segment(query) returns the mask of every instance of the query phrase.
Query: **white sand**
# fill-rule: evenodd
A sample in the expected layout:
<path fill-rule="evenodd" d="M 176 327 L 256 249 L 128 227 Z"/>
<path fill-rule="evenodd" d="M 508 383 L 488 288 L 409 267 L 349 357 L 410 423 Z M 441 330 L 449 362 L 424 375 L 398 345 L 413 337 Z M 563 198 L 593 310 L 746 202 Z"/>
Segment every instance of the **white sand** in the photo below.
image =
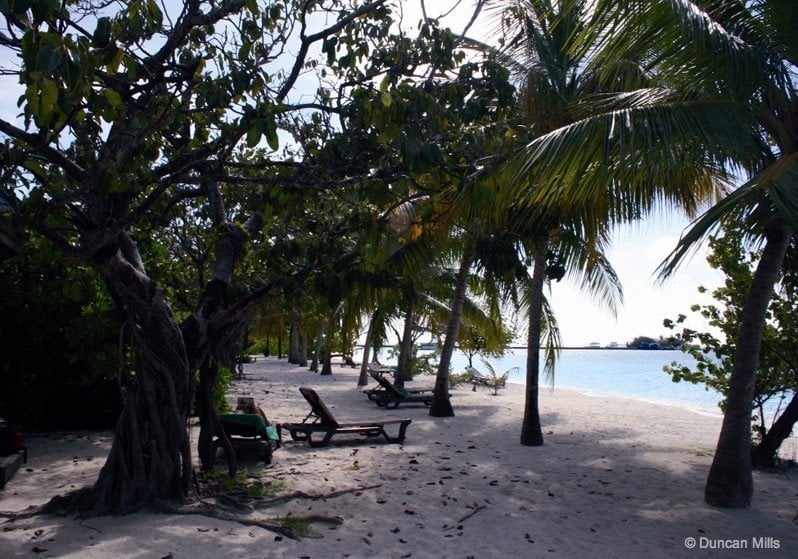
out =
<path fill-rule="evenodd" d="M 47 516 L 0 524 L 0 557 L 149 558 L 234 558 L 305 557 L 317 559 L 352 557 L 422 558 L 629 557 L 797 557 L 798 549 L 798 483 L 794 472 L 784 475 L 755 473 L 754 505 L 744 510 L 715 509 L 703 504 L 703 487 L 720 425 L 720 417 L 695 414 L 679 407 L 661 406 L 627 399 L 594 397 L 560 389 L 542 391 L 541 404 L 546 444 L 535 449 L 518 444 L 523 406 L 522 387 L 513 384 L 494 397 L 489 390 L 461 387 L 453 392 L 454 418 L 429 418 L 426 408 L 406 407 L 386 413 L 367 400 L 356 385 L 356 370 L 336 367 L 334 376 L 323 377 L 269 358 L 247 366 L 245 380 L 236 382 L 229 397 L 252 394 L 275 422 L 300 421 L 309 410 L 296 387 L 312 385 L 340 419 L 391 414 L 413 418 L 404 445 L 371 442 L 316 448 L 288 441 L 275 455 L 275 466 L 266 470 L 253 461 L 244 465 L 263 480 L 283 479 L 286 492 L 302 491 L 317 495 L 364 487 L 359 491 L 324 499 L 296 499 L 253 513 L 250 517 L 268 519 L 283 515 L 340 517 L 342 525 L 313 524 L 313 535 L 297 542 L 260 528 L 198 516 L 139 514 L 82 520 Z M 19 511 L 94 480 L 110 445 L 110 433 L 83 432 L 28 436 L 29 461 L 0 493 L 0 511 Z M 687 549 L 685 539 L 695 538 L 697 549 Z M 742 550 L 716 549 L 720 546 L 748 546 Z"/>

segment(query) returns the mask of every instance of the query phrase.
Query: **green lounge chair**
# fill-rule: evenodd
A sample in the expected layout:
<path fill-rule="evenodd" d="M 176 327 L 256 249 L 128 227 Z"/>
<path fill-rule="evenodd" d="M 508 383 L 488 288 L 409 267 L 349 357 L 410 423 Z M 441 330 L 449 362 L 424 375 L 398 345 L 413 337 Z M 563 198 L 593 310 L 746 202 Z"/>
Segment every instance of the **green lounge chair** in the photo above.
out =
<path fill-rule="evenodd" d="M 268 464 L 272 463 L 273 451 L 280 446 L 280 426 L 268 425 L 261 414 L 235 413 L 220 414 L 219 419 L 226 435 L 235 450 L 253 446 L 263 450 L 264 463 Z M 223 443 L 221 436 L 214 439 L 214 456 Z"/>
<path fill-rule="evenodd" d="M 375 379 L 380 385 L 381 390 L 374 395 L 373 399 L 379 407 L 384 407 L 387 409 L 394 409 L 403 403 L 420 403 L 429 406 L 433 398 L 434 389 L 430 388 L 420 389 L 407 389 L 403 387 L 397 387 L 385 378 L 373 375 Z"/>
<path fill-rule="evenodd" d="M 385 377 L 385 372 L 370 369 L 369 372 L 378 384 L 376 388 L 368 389 L 363 391 L 367 396 L 369 400 L 375 401 L 387 398 L 392 392 L 390 388 L 394 386 L 389 379 Z M 434 392 L 434 388 L 410 389 L 404 388 L 407 394 L 415 395 Z"/>
<path fill-rule="evenodd" d="M 339 422 L 314 390 L 308 387 L 300 387 L 299 390 L 311 407 L 311 411 L 305 418 L 302 423 L 281 423 L 282 430 L 287 430 L 294 441 L 306 441 L 310 446 L 317 447 L 326 446 L 335 435 L 360 435 L 368 438 L 382 436 L 390 443 L 400 443 L 404 441 L 407 427 L 411 422 L 410 418 L 386 417 L 375 419 L 367 419 Z M 389 435 L 385 428 L 390 425 L 398 425 L 398 434 L 394 436 Z M 318 435 L 322 440 L 313 438 Z"/>

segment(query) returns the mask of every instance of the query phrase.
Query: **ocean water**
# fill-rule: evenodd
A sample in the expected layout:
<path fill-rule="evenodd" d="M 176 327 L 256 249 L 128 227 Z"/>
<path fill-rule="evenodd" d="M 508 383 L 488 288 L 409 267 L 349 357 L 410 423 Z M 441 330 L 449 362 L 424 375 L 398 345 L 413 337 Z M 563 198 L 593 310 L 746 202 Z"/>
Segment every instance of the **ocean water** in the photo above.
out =
<path fill-rule="evenodd" d="M 692 365 L 695 361 L 691 357 L 677 350 L 577 349 L 566 349 L 561 351 L 554 374 L 554 387 L 572 389 L 588 394 L 625 397 L 657 403 L 681 406 L 700 413 L 721 414 L 718 404 L 721 398 L 717 392 L 708 390 L 702 385 L 694 385 L 686 382 L 674 383 L 669 375 L 663 371 L 663 366 L 675 362 Z M 502 358 L 487 358 L 498 375 L 516 367 L 518 371 L 510 375 L 509 382 L 524 384 L 526 372 L 526 349 L 509 350 Z M 461 352 L 455 352 L 452 359 L 452 372 L 462 372 L 468 364 L 467 356 Z M 395 359 L 390 358 L 390 348 L 383 348 L 379 355 L 380 363 L 395 364 Z M 487 374 L 488 370 L 478 355 L 473 362 L 474 367 Z M 419 356 L 430 352 L 419 351 Z M 545 387 L 547 382 L 544 378 L 542 382 Z"/>
<path fill-rule="evenodd" d="M 561 351 L 554 375 L 554 389 L 561 388 L 570 389 L 592 395 L 622 397 L 660 404 L 676 406 L 696 412 L 720 417 L 722 413 L 718 405 L 722 398 L 720 394 L 700 384 L 696 385 L 686 382 L 673 383 L 670 375 L 663 371 L 663 367 L 674 362 L 687 365 L 695 365 L 695 359 L 677 350 L 577 349 L 567 349 Z M 508 377 L 509 382 L 525 384 L 526 349 L 509 350 L 502 358 L 488 358 L 489 362 L 498 375 L 516 367 L 519 369 Z M 798 460 L 798 428 L 782 445 L 780 452 L 783 458 Z M 461 352 L 456 351 L 452 358 L 452 372 L 461 373 L 468 364 L 467 356 Z M 379 355 L 380 362 L 387 365 L 396 365 L 390 348 L 383 348 Z M 767 424 L 771 423 L 779 410 L 779 402 L 774 402 L 764 410 Z M 475 357 L 473 366 L 488 375 L 488 370 L 479 357 Z M 548 390 L 546 379 L 541 379 L 542 390 Z M 359 361 L 363 353 L 357 352 L 354 358 Z M 419 355 L 432 352 L 419 351 Z M 782 410 L 787 402 L 780 403 Z"/>
<path fill-rule="evenodd" d="M 582 349 L 566 349 L 561 351 L 554 371 L 553 387 L 573 389 L 587 394 L 626 397 L 656 403 L 681 406 L 700 413 L 721 414 L 718 404 L 722 397 L 713 390 L 708 390 L 702 385 L 695 385 L 685 382 L 674 383 L 671 376 L 663 371 L 663 367 L 673 362 L 690 365 L 695 363 L 693 358 L 679 351 L 670 350 Z M 508 381 L 525 384 L 527 350 L 515 350 L 501 358 L 487 359 L 498 375 L 518 366 L 518 371 L 511 374 Z M 467 366 L 467 358 L 463 353 L 452 359 L 455 370 Z M 475 368 L 487 372 L 478 356 L 474 361 Z M 542 386 L 550 385 L 549 379 L 542 378 Z M 541 351 L 540 360 L 542 367 L 544 355 Z"/>

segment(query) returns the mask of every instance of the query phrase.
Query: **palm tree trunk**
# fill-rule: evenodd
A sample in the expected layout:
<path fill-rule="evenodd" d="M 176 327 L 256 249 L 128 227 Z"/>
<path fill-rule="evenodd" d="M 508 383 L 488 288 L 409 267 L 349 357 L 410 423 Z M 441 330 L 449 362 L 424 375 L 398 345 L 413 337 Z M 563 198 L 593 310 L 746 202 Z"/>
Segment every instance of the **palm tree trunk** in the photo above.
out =
<path fill-rule="evenodd" d="M 358 386 L 366 386 L 368 383 L 368 366 L 370 358 L 371 347 L 376 329 L 379 321 L 378 314 L 379 311 L 375 311 L 371 319 L 364 344 L 362 360 L 358 382 Z"/>
<path fill-rule="evenodd" d="M 430 416 L 437 417 L 454 417 L 454 411 L 450 401 L 449 386 L 449 372 L 451 360 L 458 334 L 462 316 L 462 312 L 470 269 L 474 258 L 474 251 L 469 246 L 462 256 L 460 268 L 458 272 L 454 294 L 452 299 L 449 322 L 447 326 L 445 341 L 442 348 L 438 371 L 436 377 L 434 393 L 430 409 Z"/>
<path fill-rule="evenodd" d="M 319 364 L 321 357 L 322 348 L 324 336 L 324 321 L 320 319 L 317 331 L 316 338 L 314 353 L 309 370 L 313 372 L 319 372 Z"/>
<path fill-rule="evenodd" d="M 326 331 L 322 360 L 322 367 L 320 375 L 332 375 L 332 361 L 331 354 L 332 356 L 335 321 L 333 317 L 328 320 L 327 327 L 327 333 Z"/>
<path fill-rule="evenodd" d="M 547 255 L 547 241 L 541 241 L 537 243 L 530 289 L 531 290 L 529 316 L 526 371 L 525 406 L 520 443 L 526 446 L 541 446 L 544 444 L 539 412 L 539 381 L 540 373 L 539 352 L 541 337 L 541 328 L 543 301 L 543 290 L 545 279 Z"/>
<path fill-rule="evenodd" d="M 400 342 L 400 349 L 394 381 L 395 385 L 402 387 L 405 381 L 410 379 L 409 363 L 412 350 L 412 334 L 415 321 L 415 295 L 411 295 L 406 310 L 402 338 Z"/>
<path fill-rule="evenodd" d="M 300 337 L 301 319 L 299 311 L 295 310 L 291 316 L 290 322 L 289 339 L 288 362 L 294 364 L 299 364 L 300 360 Z"/>
<path fill-rule="evenodd" d="M 765 247 L 752 279 L 752 284 L 741 314 L 741 324 L 737 339 L 725 413 L 715 454 L 705 487 L 705 501 L 710 505 L 729 508 L 741 508 L 749 505 L 753 494 L 751 447 L 751 415 L 755 381 L 759 366 L 760 348 L 767 311 L 774 286 L 778 278 L 784 257 L 792 234 L 783 222 L 777 222 L 769 230 Z"/>

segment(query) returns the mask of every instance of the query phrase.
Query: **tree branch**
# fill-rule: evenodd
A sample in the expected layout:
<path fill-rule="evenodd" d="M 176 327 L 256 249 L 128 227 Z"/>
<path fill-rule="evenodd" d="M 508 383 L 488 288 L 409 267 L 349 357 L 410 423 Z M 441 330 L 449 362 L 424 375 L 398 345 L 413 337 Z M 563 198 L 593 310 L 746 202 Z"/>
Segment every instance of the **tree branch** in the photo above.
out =
<path fill-rule="evenodd" d="M 314 43 L 340 31 L 356 19 L 368 13 L 374 9 L 384 4 L 387 0 L 375 0 L 375 1 L 364 5 L 349 14 L 340 20 L 335 24 L 315 34 L 308 36 L 304 36 L 304 19 L 305 13 L 302 14 L 302 20 L 303 28 L 301 34 L 301 45 L 293 66 L 286 80 L 278 92 L 276 99 L 278 103 L 282 103 L 294 85 L 304 65 L 310 46 Z"/>
<path fill-rule="evenodd" d="M 42 144 L 43 138 L 39 136 L 25 131 L 15 126 L 4 120 L 0 120 L 0 132 L 4 133 L 10 137 L 23 142 L 29 145 L 32 152 L 38 153 L 49 162 L 60 167 L 78 182 L 82 182 L 88 178 L 86 171 L 81 167 L 67 158 L 64 154 L 46 144 Z"/>

